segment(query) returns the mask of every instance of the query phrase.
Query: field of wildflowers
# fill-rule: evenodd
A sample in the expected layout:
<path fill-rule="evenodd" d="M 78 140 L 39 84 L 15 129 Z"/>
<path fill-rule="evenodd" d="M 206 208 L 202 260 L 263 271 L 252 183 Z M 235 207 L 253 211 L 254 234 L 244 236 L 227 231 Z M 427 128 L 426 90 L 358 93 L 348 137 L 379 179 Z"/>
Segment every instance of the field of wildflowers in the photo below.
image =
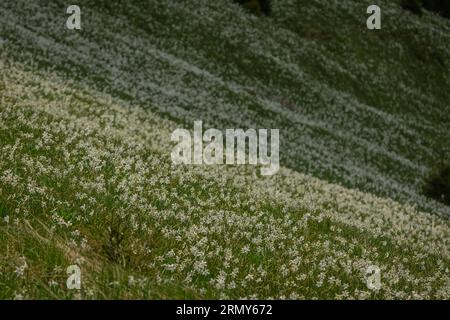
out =
<path fill-rule="evenodd" d="M 377 1 L 383 12 L 383 30 L 371 31 L 365 29 L 367 1 L 273 0 L 270 17 L 254 16 L 230 0 L 183 0 L 77 1 L 82 11 L 82 30 L 66 29 L 66 1 L 2 0 L 0 10 L 0 299 L 163 299 L 186 298 L 377 299 L 450 299 L 450 207 L 421 195 L 423 178 L 434 164 L 450 156 L 450 21 L 427 11 L 420 18 L 402 9 L 399 1 Z M 180 127 L 189 127 L 198 119 L 207 128 L 280 128 L 281 168 L 275 176 L 261 176 L 256 166 L 178 166 L 171 164 L 171 132 Z M 66 289 L 66 267 L 77 264 L 82 272 L 82 290 Z M 382 279 L 378 289 L 367 287 L 367 269 L 378 268 Z"/>

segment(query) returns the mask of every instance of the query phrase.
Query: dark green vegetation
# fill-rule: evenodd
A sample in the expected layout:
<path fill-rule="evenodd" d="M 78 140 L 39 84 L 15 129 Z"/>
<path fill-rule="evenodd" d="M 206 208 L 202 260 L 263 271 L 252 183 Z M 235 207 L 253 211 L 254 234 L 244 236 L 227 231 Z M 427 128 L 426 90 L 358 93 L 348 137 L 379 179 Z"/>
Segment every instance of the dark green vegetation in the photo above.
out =
<path fill-rule="evenodd" d="M 447 205 L 450 205 L 450 163 L 447 163 L 440 166 L 433 170 L 425 180 L 424 191 L 425 195 L 435 199 Z"/>
<path fill-rule="evenodd" d="M 262 15 L 269 16 L 271 12 L 271 0 L 232 0 L 237 3 L 238 3 L 248 10 L 254 14 L 259 15 L 257 16 Z"/>
<path fill-rule="evenodd" d="M 402 7 L 418 15 L 422 15 L 422 9 L 425 9 L 429 11 L 435 12 L 446 18 L 450 18 L 450 0 L 402 0 Z"/>

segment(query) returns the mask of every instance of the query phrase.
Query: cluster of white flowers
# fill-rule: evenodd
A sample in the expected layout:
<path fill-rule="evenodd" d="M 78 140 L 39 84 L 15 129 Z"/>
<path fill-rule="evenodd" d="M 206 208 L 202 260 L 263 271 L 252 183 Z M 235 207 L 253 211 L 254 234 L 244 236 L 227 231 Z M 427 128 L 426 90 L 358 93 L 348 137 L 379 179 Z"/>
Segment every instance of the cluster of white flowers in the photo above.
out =
<path fill-rule="evenodd" d="M 345 61 L 337 60 L 332 51 L 305 35 L 300 37 L 290 24 L 296 1 L 274 1 L 275 10 L 281 12 L 270 22 L 249 17 L 226 1 L 149 1 L 150 12 L 128 3 L 112 18 L 101 8 L 83 11 L 83 33 L 70 33 L 62 27 L 65 16 L 58 16 L 56 6 L 20 0 L 0 3 L 0 36 L 4 39 L 0 59 L 0 201 L 11 208 L 4 219 L 25 222 L 46 215 L 50 230 L 66 240 L 56 245 L 71 262 L 82 253 L 96 257 L 109 245 L 97 243 L 111 236 L 119 248 L 126 245 L 137 274 L 106 280 L 111 291 L 123 284 L 145 289 L 152 282 L 161 287 L 175 282 L 200 296 L 242 298 L 449 298 L 450 225 L 448 219 L 450 208 L 418 196 L 418 178 L 432 159 L 432 139 L 448 139 L 448 129 L 434 118 L 448 119 L 432 94 L 400 74 L 387 74 L 385 69 L 399 64 L 393 58 L 388 66 L 375 66 L 370 60 L 364 64 L 349 52 Z M 281 156 L 284 166 L 274 177 L 260 177 L 257 168 L 220 166 L 172 166 L 170 133 L 180 125 L 174 121 L 193 121 L 200 118 L 210 127 L 278 127 L 283 131 Z M 325 77 L 333 73 L 357 82 L 369 71 L 376 75 L 367 80 L 371 98 L 382 91 L 390 106 L 373 105 L 353 92 L 342 92 Z M 97 281 L 101 260 L 87 259 L 77 263 L 90 270 L 83 272 L 83 286 L 92 298 L 104 294 Z M 374 264 L 381 269 L 381 289 L 375 292 L 366 287 L 366 269 Z M 210 57 L 211 51 L 205 40 L 222 53 L 239 46 L 236 57 L 225 66 Z M 355 16 L 359 5 L 347 1 L 326 5 L 331 16 L 338 7 Z M 19 277 L 27 276 L 27 259 L 11 267 L 0 256 L 0 266 L 9 267 Z M 301 9 L 309 16 L 318 16 L 326 2 L 317 0 Z M 440 26 L 436 17 L 427 17 L 425 34 Z M 154 11 L 178 23 L 168 25 L 150 15 Z M 30 283 L 17 281 L 21 293 L 33 287 L 34 276 Z M 132 24 L 124 12 L 135 17 L 150 33 Z M 450 40 L 437 45 L 446 54 L 450 53 Z M 410 110 L 398 109 L 413 95 Z M 256 78 L 252 64 L 265 67 Z M 322 66 L 314 72 L 302 61 Z M 54 287 L 52 278 L 44 283 Z M 100 239 L 92 238 L 98 234 L 107 235 Z M 327 177 L 341 185 L 325 181 Z M 392 11 L 394 6 L 382 1 Z M 117 244 L 122 235 L 125 242 Z"/>
<path fill-rule="evenodd" d="M 23 277 L 26 269 L 28 268 L 28 265 L 25 257 L 21 257 L 20 261 L 21 261 L 20 265 L 16 267 L 15 272 L 16 276 L 19 277 Z"/>
<path fill-rule="evenodd" d="M 61 28 L 65 17 L 57 14 L 55 6 L 23 1 L 3 5 L 1 13 L 5 35 L 5 49 L 22 60 L 51 65 L 57 70 L 65 70 L 82 79 L 85 84 L 137 102 L 158 112 L 189 123 L 201 118 L 207 127 L 239 127 L 280 128 L 283 135 L 283 162 L 290 167 L 328 178 L 331 169 L 334 181 L 381 195 L 395 196 L 398 200 L 415 203 L 428 210 L 444 210 L 418 193 L 421 177 L 435 158 L 434 145 L 445 145 L 448 141 L 448 117 L 440 103 L 445 100 L 440 89 L 433 90 L 411 80 L 416 74 L 390 71 L 405 69 L 402 65 L 408 50 L 403 43 L 381 43 L 364 35 L 364 31 L 355 41 L 370 41 L 366 52 L 368 57 L 358 56 L 351 50 L 325 46 L 317 41 L 314 34 L 296 32 L 304 19 L 292 18 L 299 15 L 320 20 L 321 26 L 335 30 L 333 17 L 344 11 L 356 21 L 364 21 L 365 4 L 348 1 L 343 5 L 322 0 L 300 5 L 295 0 L 274 1 L 274 15 L 271 21 L 251 19 L 227 0 L 214 1 L 201 0 L 172 4 L 159 0 L 151 0 L 144 9 L 131 2 L 122 6 L 115 6 L 116 14 L 112 15 L 101 7 L 90 7 L 82 12 L 86 26 L 81 34 Z M 384 15 L 394 15 L 397 19 L 387 19 L 384 28 L 397 32 L 414 32 L 419 37 L 430 40 L 441 60 L 449 60 L 450 42 L 446 25 L 437 17 L 429 16 L 418 24 L 414 19 L 399 13 L 400 7 L 395 3 L 381 1 Z M 362 78 L 366 82 L 364 98 L 355 90 L 339 90 L 338 85 L 343 77 L 355 86 Z M 211 52 L 226 52 L 245 42 L 245 48 L 226 58 L 226 64 L 211 57 Z M 374 52 L 379 56 L 381 50 L 388 52 L 383 55 L 385 65 L 376 65 L 369 53 Z M 131 14 L 148 32 L 142 37 L 142 30 L 127 19 Z M 360 26 L 350 19 L 342 32 Z M 435 85 L 444 88 L 448 86 L 448 76 Z M 168 19 L 161 21 L 154 16 L 155 11 Z M 319 70 L 308 71 L 318 64 Z M 253 73 L 259 69 L 257 80 Z M 172 19 L 177 22 L 164 24 Z"/>
<path fill-rule="evenodd" d="M 380 296 L 387 298 L 445 297 L 450 293 L 448 269 L 450 229 L 445 219 L 422 212 L 415 207 L 340 186 L 285 168 L 272 178 L 258 177 L 256 168 L 213 166 L 209 168 L 173 166 L 170 160 L 170 131 L 177 125 L 123 101 L 90 91 L 60 85 L 65 81 L 50 74 L 38 78 L 3 59 L 0 66 L 8 80 L 8 86 L 2 93 L 1 128 L 15 133 L 15 139 L 2 145 L 3 161 L 0 166 L 3 176 L 15 176 L 4 180 L 0 193 L 17 201 L 17 216 L 30 216 L 36 209 L 35 199 L 39 198 L 39 206 L 53 213 L 51 223 L 65 231 L 74 241 L 70 246 L 76 247 L 80 237 L 89 238 L 83 231 L 104 216 L 101 209 L 105 200 L 114 195 L 112 213 L 129 221 L 133 254 L 149 257 L 145 263 L 152 271 L 155 281 L 162 284 L 171 279 L 177 279 L 183 285 L 197 292 L 222 297 L 317 297 L 330 297 L 328 292 L 335 292 L 334 298 L 369 298 L 372 293 L 365 285 L 365 273 L 368 265 L 380 266 L 383 281 Z M 43 137 L 42 122 L 49 117 L 53 120 L 46 127 L 46 140 L 50 135 L 57 141 L 45 152 L 37 150 L 30 153 L 29 146 L 38 146 Z M 151 237 L 161 237 L 156 245 L 141 240 L 142 231 Z M 44 187 L 49 178 L 53 183 L 46 186 L 46 192 L 30 194 L 29 183 L 37 190 Z M 119 123 L 105 122 L 101 114 L 121 119 Z M 62 92 L 66 92 L 65 103 L 55 99 Z M 134 276 L 125 281 L 129 286 L 136 283 Z M 149 278 L 136 275 L 142 279 L 142 289 Z M 99 228 L 106 228 L 105 221 L 100 221 Z M 64 216 L 63 212 L 75 212 L 72 216 Z M 86 289 L 95 291 L 95 285 Z M 65 155 L 63 164 L 60 155 Z M 104 162 L 103 166 L 92 165 Z"/>

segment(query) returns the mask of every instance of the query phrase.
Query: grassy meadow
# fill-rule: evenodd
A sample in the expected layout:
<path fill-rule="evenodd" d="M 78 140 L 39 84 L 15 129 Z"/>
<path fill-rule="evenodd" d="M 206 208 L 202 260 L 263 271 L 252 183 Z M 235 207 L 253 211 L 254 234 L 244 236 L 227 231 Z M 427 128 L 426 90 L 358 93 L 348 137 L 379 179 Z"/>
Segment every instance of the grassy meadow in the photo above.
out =
<path fill-rule="evenodd" d="M 450 207 L 422 195 L 423 179 L 436 164 L 450 158 L 450 20 L 428 12 L 419 17 L 401 8 L 400 1 L 377 1 L 382 10 L 382 30 L 370 31 L 366 27 L 368 1 L 273 0 L 270 16 L 255 16 L 230 0 L 183 0 L 76 1 L 81 8 L 82 30 L 67 30 L 66 1 L 4 0 L 0 2 L 0 299 L 432 299 L 450 299 Z M 191 129 L 195 120 L 202 120 L 205 128 L 280 128 L 281 168 L 275 176 L 261 176 L 255 166 L 174 166 L 171 160 L 171 132 L 180 127 Z M 68 290 L 66 268 L 76 263 L 82 271 L 82 290 Z M 375 290 L 367 287 L 367 271 L 372 265 L 380 270 L 381 286 Z"/>

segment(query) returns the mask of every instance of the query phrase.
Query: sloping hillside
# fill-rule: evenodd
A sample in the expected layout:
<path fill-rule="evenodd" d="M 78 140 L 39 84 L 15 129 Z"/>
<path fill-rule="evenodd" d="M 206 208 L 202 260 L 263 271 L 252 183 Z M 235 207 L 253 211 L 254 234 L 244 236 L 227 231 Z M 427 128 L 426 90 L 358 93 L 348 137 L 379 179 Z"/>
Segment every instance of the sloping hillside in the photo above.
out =
<path fill-rule="evenodd" d="M 448 298 L 450 294 L 449 260 L 450 208 L 420 195 L 423 175 L 450 152 L 450 25 L 447 19 L 427 13 L 421 18 L 404 11 L 393 1 L 378 2 L 383 11 L 383 30 L 370 31 L 365 28 L 367 1 L 274 1 L 270 18 L 253 16 L 231 1 L 137 1 L 115 4 L 110 1 L 77 1 L 82 10 L 82 31 L 66 30 L 65 2 L 5 1 L 0 2 L 0 242 L 0 298 L 342 298 Z M 202 120 L 206 128 L 280 128 L 282 170 L 272 177 L 260 177 L 257 168 L 246 166 L 173 166 L 170 160 L 170 133 L 179 126 L 192 127 L 194 120 Z M 83 273 L 82 291 L 66 290 L 66 267 L 78 263 Z M 366 270 L 374 266 L 381 270 L 381 289 L 368 289 Z"/>

